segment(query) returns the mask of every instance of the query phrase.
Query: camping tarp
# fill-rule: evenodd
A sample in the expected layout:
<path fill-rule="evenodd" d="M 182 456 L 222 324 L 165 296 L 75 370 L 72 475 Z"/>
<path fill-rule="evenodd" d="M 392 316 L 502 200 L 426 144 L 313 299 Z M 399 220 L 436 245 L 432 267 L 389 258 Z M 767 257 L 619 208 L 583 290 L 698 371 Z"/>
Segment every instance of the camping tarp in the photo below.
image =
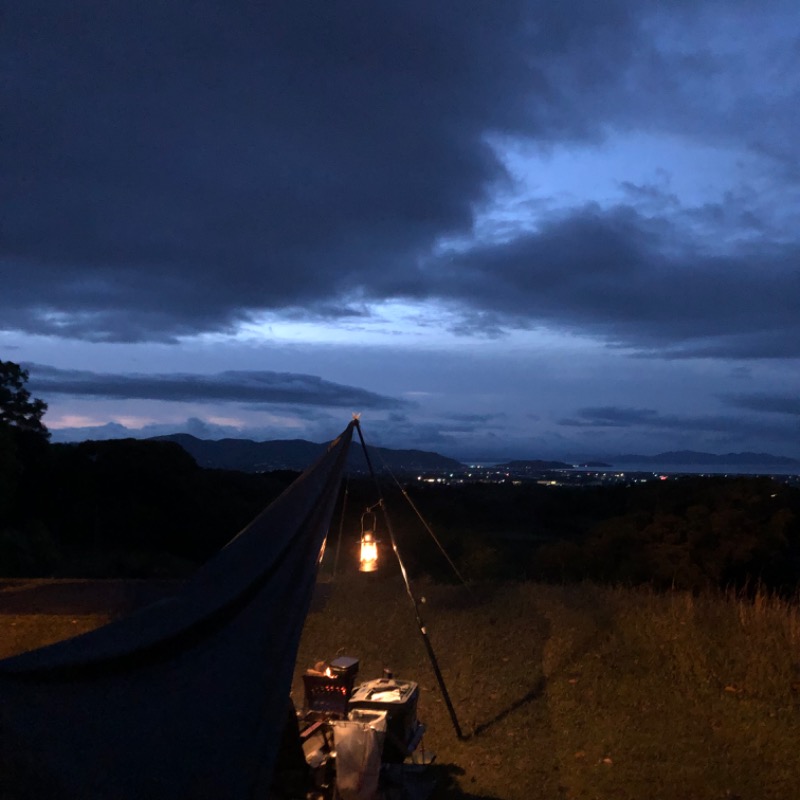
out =
<path fill-rule="evenodd" d="M 319 558 L 338 493 L 353 427 L 353 422 L 317 462 L 185 584 L 180 593 L 100 629 L 66 641 L 0 661 L 0 794 L 6 798 L 197 798 L 266 798 L 284 725 L 298 643 L 311 598 Z"/>

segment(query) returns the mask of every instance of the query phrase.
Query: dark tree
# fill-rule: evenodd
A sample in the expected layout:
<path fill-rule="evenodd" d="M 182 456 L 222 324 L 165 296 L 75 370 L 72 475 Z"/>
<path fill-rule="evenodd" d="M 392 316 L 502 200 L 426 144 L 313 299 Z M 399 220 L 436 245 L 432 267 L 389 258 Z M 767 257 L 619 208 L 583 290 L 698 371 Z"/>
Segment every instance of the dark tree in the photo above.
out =
<path fill-rule="evenodd" d="M 41 420 L 47 408 L 47 404 L 39 399 L 32 398 L 25 385 L 29 377 L 29 373 L 18 364 L 8 361 L 0 361 L 0 427 L 12 427 L 20 430 L 39 434 L 47 438 L 50 434 Z"/>
<path fill-rule="evenodd" d="M 0 575 L 21 576 L 49 574 L 57 558 L 57 548 L 43 519 L 42 512 L 50 485 L 50 455 L 49 432 L 41 420 L 47 407 L 43 401 L 31 397 L 26 387 L 28 372 L 16 363 L 0 361 Z"/>

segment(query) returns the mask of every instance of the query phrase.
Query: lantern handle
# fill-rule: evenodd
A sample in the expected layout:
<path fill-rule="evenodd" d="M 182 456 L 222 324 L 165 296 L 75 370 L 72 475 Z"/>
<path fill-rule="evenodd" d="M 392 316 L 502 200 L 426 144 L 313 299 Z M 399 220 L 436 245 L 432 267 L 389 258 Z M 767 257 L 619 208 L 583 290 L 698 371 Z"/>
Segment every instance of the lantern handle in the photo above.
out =
<path fill-rule="evenodd" d="M 373 509 L 382 504 L 380 500 L 379 502 L 372 506 L 367 508 L 361 515 L 361 529 L 362 537 L 366 530 L 370 530 L 374 532 L 377 528 L 377 515 Z M 365 527 L 365 520 L 369 515 L 372 519 L 372 528 Z"/>

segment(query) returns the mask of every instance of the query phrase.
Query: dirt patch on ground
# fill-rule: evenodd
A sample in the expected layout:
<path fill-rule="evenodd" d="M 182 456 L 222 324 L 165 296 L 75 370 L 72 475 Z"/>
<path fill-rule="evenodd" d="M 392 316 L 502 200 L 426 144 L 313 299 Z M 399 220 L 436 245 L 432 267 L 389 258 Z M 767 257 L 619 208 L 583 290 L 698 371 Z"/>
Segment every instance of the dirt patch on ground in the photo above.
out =
<path fill-rule="evenodd" d="M 12 656 L 93 630 L 148 604 L 176 594 L 181 585 L 179 581 L 107 580 L 0 579 L 0 658 Z"/>
<path fill-rule="evenodd" d="M 111 616 L 120 616 L 148 604 L 173 595 L 179 590 L 182 582 L 162 580 L 135 580 L 16 579 L 0 581 L 0 614 L 22 615 L 27 614 L 66 615 L 107 614 Z"/>

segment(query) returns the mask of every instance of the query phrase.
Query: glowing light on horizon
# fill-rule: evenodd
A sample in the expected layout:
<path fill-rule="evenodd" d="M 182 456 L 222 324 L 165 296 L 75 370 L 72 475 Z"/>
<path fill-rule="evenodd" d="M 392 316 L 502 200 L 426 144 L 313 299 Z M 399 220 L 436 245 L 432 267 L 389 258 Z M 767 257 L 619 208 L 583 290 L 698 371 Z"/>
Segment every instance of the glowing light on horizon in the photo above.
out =
<path fill-rule="evenodd" d="M 110 421 L 123 425 L 127 428 L 132 429 L 140 429 L 158 422 L 159 420 L 155 417 L 147 417 L 128 415 L 120 415 L 116 416 L 112 416 Z"/>
<path fill-rule="evenodd" d="M 245 427 L 245 422 L 239 418 L 219 416 L 209 416 L 204 420 L 211 424 L 236 428 L 240 429 Z"/>
<path fill-rule="evenodd" d="M 89 417 L 84 415 L 68 414 L 63 414 L 53 417 L 48 414 L 44 419 L 48 428 L 54 430 L 59 430 L 63 428 L 73 428 L 94 427 L 106 424 L 109 420 L 106 418 Z"/>

